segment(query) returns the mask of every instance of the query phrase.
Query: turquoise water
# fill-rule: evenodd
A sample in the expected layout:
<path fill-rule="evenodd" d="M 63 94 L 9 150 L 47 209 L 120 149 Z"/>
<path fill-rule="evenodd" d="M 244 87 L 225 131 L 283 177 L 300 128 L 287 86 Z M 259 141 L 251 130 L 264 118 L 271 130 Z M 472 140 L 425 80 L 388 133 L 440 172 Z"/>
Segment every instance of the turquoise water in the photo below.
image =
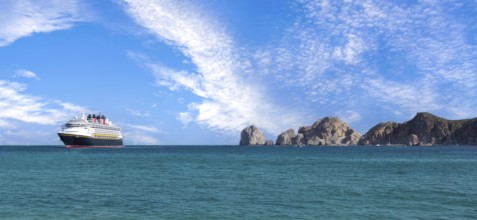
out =
<path fill-rule="evenodd" d="M 296 148 L 217 146 L 132 146 L 121 149 L 65 149 L 58 146 L 0 146 L 0 219 L 439 219 L 473 219 L 477 217 L 477 147 L 418 147 L 404 148 L 382 147 L 312 147 Z"/>

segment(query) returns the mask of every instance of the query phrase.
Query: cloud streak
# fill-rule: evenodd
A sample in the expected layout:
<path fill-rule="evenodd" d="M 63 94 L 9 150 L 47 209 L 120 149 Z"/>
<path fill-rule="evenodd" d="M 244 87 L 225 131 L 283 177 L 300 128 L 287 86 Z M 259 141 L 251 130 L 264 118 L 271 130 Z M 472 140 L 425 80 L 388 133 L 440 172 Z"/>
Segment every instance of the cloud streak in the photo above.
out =
<path fill-rule="evenodd" d="M 0 47 L 8 45 L 20 38 L 29 36 L 35 33 L 43 33 L 70 28 L 74 22 L 81 21 L 80 14 L 80 6 L 79 1 L 75 0 L 55 1 L 56 0 L 38 1 L 20 0 L 14 1 L 10 1 L 0 1 L 0 7 L 2 8 L 2 12 L 0 15 Z"/>
<path fill-rule="evenodd" d="M 0 80 L 0 144 L 54 144 L 59 142 L 55 132 L 58 128 L 59 124 L 72 117 L 88 111 L 88 109 L 71 103 L 48 99 L 26 93 L 27 86 L 24 84 L 10 81 Z"/>
<path fill-rule="evenodd" d="M 69 103 L 55 100 L 47 100 L 31 95 L 24 93 L 26 85 L 20 83 L 0 80 L 0 119 L 4 123 L 0 123 L 0 127 L 8 127 L 18 122 L 22 122 L 43 125 L 55 125 L 74 115 L 84 112 L 88 112 L 86 108 Z"/>
<path fill-rule="evenodd" d="M 155 127 L 151 126 L 133 124 L 121 123 L 123 136 L 127 137 L 125 141 L 128 143 L 136 145 L 138 144 L 155 145 L 159 144 L 160 142 L 157 138 L 157 133 L 161 133 L 161 131 Z"/>
<path fill-rule="evenodd" d="M 188 112 L 177 113 L 177 119 L 186 124 L 195 122 L 214 129 L 235 133 L 253 122 L 271 133 L 279 133 L 287 128 L 299 125 L 311 115 L 316 118 L 329 115 L 340 116 L 356 123 L 362 120 L 370 112 L 382 112 L 381 118 L 406 117 L 418 111 L 430 111 L 448 117 L 472 117 L 477 103 L 464 100 L 477 98 L 477 46 L 467 41 L 464 35 L 472 21 L 463 17 L 448 15 L 473 6 L 469 3 L 459 5 L 452 2 L 434 3 L 423 2 L 399 3 L 376 1 L 297 1 L 293 9 L 296 13 L 296 21 L 287 29 L 281 40 L 255 48 L 239 48 L 220 23 L 215 22 L 188 1 L 179 3 L 171 1 L 132 1 L 126 1 L 124 8 L 135 21 L 160 40 L 180 50 L 196 68 L 177 70 L 138 54 L 129 55 L 151 70 L 156 78 L 156 84 L 174 91 L 185 90 L 201 98 L 202 102 L 195 102 L 187 104 Z M 301 111 L 291 114 L 293 104 L 302 106 Z M 282 98 L 271 101 L 273 96 Z"/>
<path fill-rule="evenodd" d="M 160 40 L 180 50 L 191 62 L 195 66 L 195 70 L 176 70 L 166 67 L 158 62 L 153 62 L 141 56 L 135 56 L 135 59 L 142 63 L 155 74 L 158 85 L 165 86 L 172 90 L 184 89 L 202 98 L 201 102 L 188 103 L 188 112 L 178 113 L 178 119 L 187 124 L 192 120 L 209 128 L 233 134 L 247 126 L 254 123 L 269 132 L 276 133 L 281 131 L 286 123 L 297 121 L 295 116 L 288 114 L 285 120 L 279 122 L 275 119 L 286 112 L 273 104 L 263 95 L 263 90 L 258 85 L 245 80 L 241 74 L 250 70 L 243 64 L 244 60 L 236 54 L 238 51 L 231 37 L 227 35 L 225 29 L 199 11 L 194 5 L 187 1 L 183 2 L 171 1 L 143 1 L 127 0 L 124 7 L 128 14 L 139 24 Z"/>
<path fill-rule="evenodd" d="M 35 79 L 39 80 L 39 78 L 35 72 L 28 70 L 22 69 L 18 69 L 20 70 L 17 70 L 15 75 L 13 76 L 16 77 L 21 77 L 26 78 Z"/>

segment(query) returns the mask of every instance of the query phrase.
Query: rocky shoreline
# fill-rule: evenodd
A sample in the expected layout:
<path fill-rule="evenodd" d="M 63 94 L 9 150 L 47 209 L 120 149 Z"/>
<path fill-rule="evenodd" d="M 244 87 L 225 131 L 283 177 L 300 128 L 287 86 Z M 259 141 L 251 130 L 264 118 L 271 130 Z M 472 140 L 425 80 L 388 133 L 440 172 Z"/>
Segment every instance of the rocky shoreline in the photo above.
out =
<path fill-rule="evenodd" d="M 340 146 L 363 145 L 390 146 L 421 146 L 444 145 L 477 145 L 477 118 L 458 120 L 451 120 L 439 117 L 427 112 L 420 112 L 412 119 L 403 123 L 391 122 L 380 123 L 373 127 L 363 135 L 348 126 L 348 124 L 335 117 L 325 117 L 317 121 L 310 126 L 301 126 L 296 134 L 294 129 L 289 129 L 279 134 L 275 141 L 275 145 L 282 146 Z M 266 140 L 262 131 L 253 125 L 243 129 L 239 146 L 246 146 L 274 145 L 272 140 Z"/>

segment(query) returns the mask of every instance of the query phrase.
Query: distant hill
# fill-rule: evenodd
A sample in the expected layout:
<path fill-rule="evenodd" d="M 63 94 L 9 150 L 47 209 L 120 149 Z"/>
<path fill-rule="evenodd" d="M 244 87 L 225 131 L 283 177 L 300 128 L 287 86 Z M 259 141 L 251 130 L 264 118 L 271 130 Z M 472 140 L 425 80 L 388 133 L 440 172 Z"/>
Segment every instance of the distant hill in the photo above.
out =
<path fill-rule="evenodd" d="M 477 145 L 477 118 L 460 120 L 450 120 L 436 116 L 430 113 L 424 112 L 420 113 L 417 113 L 415 117 L 409 121 L 402 123 L 390 122 L 380 123 L 369 130 L 361 139 L 358 144 L 363 145 L 446 145 L 452 145 L 456 144 L 467 145 Z"/>

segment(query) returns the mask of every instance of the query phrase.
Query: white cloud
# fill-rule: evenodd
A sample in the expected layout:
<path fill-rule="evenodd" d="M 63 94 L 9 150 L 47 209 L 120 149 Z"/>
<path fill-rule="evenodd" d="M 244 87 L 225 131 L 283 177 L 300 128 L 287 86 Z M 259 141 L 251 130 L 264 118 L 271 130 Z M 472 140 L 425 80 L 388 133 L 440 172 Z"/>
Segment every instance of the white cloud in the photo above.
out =
<path fill-rule="evenodd" d="M 49 32 L 57 30 L 66 29 L 72 26 L 73 23 L 81 20 L 80 15 L 80 5 L 78 0 L 66 0 L 62 1 L 54 0 L 37 1 L 23 0 L 7 0 L 0 2 L 0 47 L 5 46 L 20 38 L 29 36 L 35 33 Z"/>
<path fill-rule="evenodd" d="M 28 94 L 25 92 L 27 85 L 10 81 L 0 80 L 0 144 L 59 144 L 61 140 L 55 135 L 59 125 L 73 116 L 78 115 L 84 112 L 89 112 L 86 108 L 70 103 L 56 100 L 51 100 Z"/>
<path fill-rule="evenodd" d="M 351 123 L 359 121 L 362 119 L 361 114 L 355 111 L 351 110 L 347 110 L 347 111 L 340 113 L 338 113 L 338 117 L 341 117 L 339 118 L 347 123 Z"/>
<path fill-rule="evenodd" d="M 122 125 L 123 135 L 124 141 L 129 144 L 145 144 L 149 145 L 154 144 L 159 144 L 159 140 L 155 137 L 157 133 L 160 133 L 161 131 L 155 127 L 151 126 L 134 124 L 120 123 Z"/>
<path fill-rule="evenodd" d="M 449 4 L 453 10 L 460 10 L 453 2 L 441 3 L 414 2 L 405 4 L 379 1 L 298 1 L 296 21 L 288 29 L 282 39 L 257 49 L 254 53 L 239 48 L 221 25 L 188 1 L 179 2 L 169 1 L 139 1 L 131 0 L 124 3 L 124 8 L 135 21 L 160 40 L 180 50 L 194 69 L 178 69 L 170 68 L 143 55 L 130 53 L 130 56 L 153 72 L 157 85 L 166 87 L 173 91 L 188 91 L 203 99 L 198 102 L 188 103 L 188 111 L 178 113 L 177 119 L 186 125 L 193 121 L 211 128 L 235 134 L 244 127 L 253 123 L 271 133 L 279 133 L 287 128 L 307 124 L 302 121 L 309 116 L 307 109 L 313 108 L 316 112 L 312 117 L 336 114 L 349 122 L 359 121 L 367 112 L 387 112 L 392 116 L 413 114 L 417 111 L 432 111 L 444 113 L 443 117 L 470 115 L 477 106 L 477 98 L 477 46 L 466 42 L 463 35 L 473 18 L 460 17 L 445 7 Z M 301 110 L 292 115 L 289 100 L 303 100 Z M 269 96 L 281 96 L 279 100 L 272 100 Z M 269 82 L 260 81 L 261 77 L 268 77 Z"/>
<path fill-rule="evenodd" d="M 125 141 L 126 143 L 130 143 L 134 145 L 143 145 L 141 144 L 150 145 L 156 145 L 160 143 L 158 139 L 150 135 L 138 133 L 123 132 L 123 137 L 125 137 Z"/>
<path fill-rule="evenodd" d="M 151 126 L 139 125 L 137 125 L 127 124 L 127 126 L 133 129 L 134 129 L 147 132 L 153 133 L 157 133 L 160 131 L 156 128 Z"/>
<path fill-rule="evenodd" d="M 9 122 L 5 120 L 0 119 L 0 128 L 11 128 L 16 126 L 10 122 Z"/>
<path fill-rule="evenodd" d="M 14 124 L 15 121 L 19 121 L 29 123 L 33 123 L 43 125 L 55 125 L 74 115 L 79 114 L 83 112 L 87 112 L 87 109 L 70 103 L 53 100 L 47 100 L 31 95 L 23 93 L 26 88 L 26 85 L 20 83 L 0 80 L 0 120 L 4 121 L 3 125 L 7 126 L 10 124 Z"/>
<path fill-rule="evenodd" d="M 138 110 L 130 108 L 126 108 L 126 111 L 132 116 L 147 117 L 149 117 L 150 113 L 148 111 L 146 112 L 142 112 Z"/>
<path fill-rule="evenodd" d="M 18 77 L 20 77 L 36 79 L 38 80 L 39 78 L 36 73 L 29 70 L 24 69 L 21 69 L 17 70 L 15 75 L 13 76 Z"/>
<path fill-rule="evenodd" d="M 244 81 L 241 74 L 248 71 L 244 67 L 246 62 L 234 53 L 239 51 L 235 47 L 232 40 L 221 26 L 196 9 L 190 2 L 165 1 L 142 1 L 128 0 L 124 6 L 126 11 L 142 26 L 159 39 L 181 50 L 184 55 L 188 57 L 196 68 L 196 72 L 180 70 L 174 70 L 153 62 L 142 56 L 132 55 L 147 67 L 152 70 L 156 77 L 158 85 L 165 86 L 174 91 L 181 89 L 187 90 L 204 99 L 201 103 L 189 103 L 189 113 L 183 113 L 178 119 L 184 122 L 195 121 L 210 128 L 234 134 L 252 123 L 257 125 L 269 132 L 278 133 L 290 125 L 290 121 L 298 121 L 294 115 L 286 114 L 284 110 L 274 105 L 264 97 L 263 90 L 259 86 L 250 81 Z M 278 116 L 285 119 L 277 121 Z"/>
<path fill-rule="evenodd" d="M 177 119 L 185 126 L 186 126 L 191 122 L 193 121 L 193 117 L 190 112 L 181 112 L 177 115 Z"/>
<path fill-rule="evenodd" d="M 388 81 L 381 79 L 367 79 L 365 82 L 364 89 L 368 90 L 370 97 L 377 98 L 377 101 L 382 101 L 391 105 L 396 105 L 406 109 L 406 111 L 414 112 L 425 111 L 435 111 L 445 107 L 438 102 L 439 96 L 432 86 L 427 86 L 419 83 L 415 84 L 405 84 Z"/>
<path fill-rule="evenodd" d="M 460 4 L 453 2 L 425 2 L 399 3 L 383 1 L 310 1 L 299 1 L 296 8 L 299 12 L 296 21 L 283 38 L 279 47 L 271 47 L 256 54 L 261 58 L 259 62 L 268 74 L 272 74 L 282 87 L 299 88 L 309 101 L 321 104 L 329 112 L 340 112 L 344 109 L 351 109 L 363 115 L 364 111 L 385 110 L 384 106 L 393 106 L 397 111 L 407 113 L 418 111 L 436 111 L 448 117 L 459 115 L 475 116 L 475 111 L 470 110 L 477 107 L 477 77 L 477 45 L 469 42 L 466 36 L 475 34 L 470 27 L 475 24 L 476 15 L 465 14 L 471 9 L 477 11 L 477 5 L 468 2 Z M 458 111 L 459 105 L 467 107 Z"/>
<path fill-rule="evenodd" d="M 0 137 L 0 144 L 7 145 L 14 145 L 37 144 L 57 144 L 62 143 L 56 134 L 56 129 L 51 126 L 42 126 L 41 129 L 37 127 L 32 128 L 31 126 L 26 126 L 26 124 L 19 122 L 22 124 L 15 127 L 1 128 Z"/>
<path fill-rule="evenodd" d="M 348 34 L 348 40 L 347 44 L 343 47 L 338 47 L 334 49 L 333 56 L 334 58 L 339 59 L 346 61 L 346 63 L 351 64 L 355 64 L 359 62 L 359 54 L 361 54 L 364 50 L 365 52 L 365 47 L 366 47 L 361 39 L 357 36 L 353 34 Z"/>

